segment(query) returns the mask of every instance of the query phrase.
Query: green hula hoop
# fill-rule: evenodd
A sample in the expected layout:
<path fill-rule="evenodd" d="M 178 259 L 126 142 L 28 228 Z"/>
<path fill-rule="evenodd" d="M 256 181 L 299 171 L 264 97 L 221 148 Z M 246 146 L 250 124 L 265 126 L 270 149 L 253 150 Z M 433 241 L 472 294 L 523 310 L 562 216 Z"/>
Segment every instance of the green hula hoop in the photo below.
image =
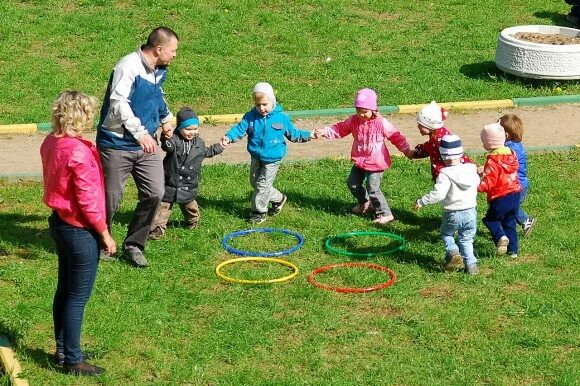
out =
<path fill-rule="evenodd" d="M 336 254 L 357 257 L 370 257 L 380 255 L 388 255 L 405 249 L 406 245 L 406 240 L 402 237 L 389 232 L 367 231 L 356 231 L 354 232 L 349 232 L 330 237 L 326 240 L 325 245 L 328 251 Z M 331 245 L 333 241 L 347 238 L 355 236 L 383 236 L 398 241 L 398 245 L 396 247 L 380 252 L 352 252 L 342 249 L 335 248 Z"/>
<path fill-rule="evenodd" d="M 293 279 L 298 273 L 298 268 L 293 264 L 287 261 L 279 259 L 272 258 L 256 257 L 243 257 L 241 258 L 231 259 L 223 262 L 218 265 L 215 270 L 217 276 L 225 281 L 234 283 L 249 284 L 262 284 L 277 283 L 287 281 Z M 283 277 L 272 279 L 258 280 L 240 279 L 227 276 L 222 273 L 221 270 L 224 266 L 234 264 L 240 262 L 244 262 L 246 261 L 252 261 L 267 262 L 278 263 L 289 267 L 294 271 L 289 275 Z"/>

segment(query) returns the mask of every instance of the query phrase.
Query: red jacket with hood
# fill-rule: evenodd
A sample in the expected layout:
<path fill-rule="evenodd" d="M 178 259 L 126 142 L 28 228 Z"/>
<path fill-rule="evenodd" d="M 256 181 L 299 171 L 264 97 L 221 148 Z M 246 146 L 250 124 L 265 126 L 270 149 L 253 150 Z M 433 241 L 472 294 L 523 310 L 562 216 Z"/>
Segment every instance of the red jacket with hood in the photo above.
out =
<path fill-rule="evenodd" d="M 493 150 L 487 156 L 482 179 L 477 191 L 487 193 L 487 201 L 489 202 L 515 192 L 521 191 L 521 186 L 519 182 L 517 173 L 519 165 L 516 155 L 508 148 L 504 146 Z"/>

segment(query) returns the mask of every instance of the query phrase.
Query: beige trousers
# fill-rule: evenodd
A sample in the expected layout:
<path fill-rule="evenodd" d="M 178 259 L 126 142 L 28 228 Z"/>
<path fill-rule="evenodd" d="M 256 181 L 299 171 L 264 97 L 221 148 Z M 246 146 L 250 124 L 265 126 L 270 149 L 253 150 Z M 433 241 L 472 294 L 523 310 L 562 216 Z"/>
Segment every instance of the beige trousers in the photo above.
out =
<path fill-rule="evenodd" d="M 174 203 L 161 202 L 150 229 L 152 230 L 159 227 L 164 234 L 167 227 L 167 223 L 171 215 Z M 200 211 L 196 200 L 194 200 L 187 204 L 178 204 L 189 228 L 196 228 L 198 225 L 200 217 Z"/>

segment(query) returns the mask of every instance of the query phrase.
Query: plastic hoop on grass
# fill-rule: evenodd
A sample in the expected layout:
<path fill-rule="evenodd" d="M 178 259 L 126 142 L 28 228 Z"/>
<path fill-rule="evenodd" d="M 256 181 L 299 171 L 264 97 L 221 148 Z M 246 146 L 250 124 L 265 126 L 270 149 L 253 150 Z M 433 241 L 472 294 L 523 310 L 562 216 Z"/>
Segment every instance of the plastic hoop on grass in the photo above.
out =
<path fill-rule="evenodd" d="M 357 257 L 370 257 L 378 255 L 387 255 L 395 252 L 404 250 L 406 246 L 406 240 L 402 237 L 391 233 L 385 232 L 361 231 L 356 231 L 354 232 L 349 232 L 330 237 L 325 241 L 325 246 L 330 252 L 342 255 Z M 365 253 L 361 252 L 352 252 L 345 250 L 336 248 L 331 245 L 333 241 L 350 237 L 354 237 L 355 236 L 381 236 L 393 239 L 398 242 L 398 245 L 393 248 L 379 252 L 369 252 Z"/>
<path fill-rule="evenodd" d="M 241 258 L 231 259 L 223 262 L 218 265 L 215 270 L 217 276 L 225 281 L 234 283 L 249 284 L 262 284 L 277 283 L 287 281 L 293 279 L 298 273 L 298 268 L 293 264 L 287 261 L 279 259 L 259 257 L 243 257 Z M 248 261 L 270 262 L 277 263 L 290 267 L 293 271 L 291 274 L 284 277 L 272 279 L 260 280 L 239 279 L 230 277 L 223 274 L 220 270 L 225 266 L 241 262 Z"/>
<path fill-rule="evenodd" d="M 320 267 L 311 272 L 307 278 L 309 283 L 316 287 L 327 290 L 342 293 L 365 293 L 378 290 L 383 289 L 395 283 L 396 279 L 396 275 L 394 271 L 386 267 L 375 264 L 367 263 L 340 263 L 338 264 L 333 264 Z M 314 277 L 319 274 L 338 267 L 359 267 L 368 268 L 388 273 L 390 276 L 390 280 L 371 287 L 339 287 L 323 284 L 316 281 Z"/>
<path fill-rule="evenodd" d="M 222 241 L 222 245 L 228 252 L 242 256 L 274 257 L 286 255 L 291 253 L 301 248 L 304 243 L 304 238 L 301 234 L 286 229 L 264 228 L 255 228 L 233 232 L 225 236 Z M 233 238 L 246 235 L 253 233 L 283 233 L 294 237 L 298 240 L 296 245 L 288 249 L 276 252 L 259 252 L 240 250 L 232 247 L 227 243 Z"/>

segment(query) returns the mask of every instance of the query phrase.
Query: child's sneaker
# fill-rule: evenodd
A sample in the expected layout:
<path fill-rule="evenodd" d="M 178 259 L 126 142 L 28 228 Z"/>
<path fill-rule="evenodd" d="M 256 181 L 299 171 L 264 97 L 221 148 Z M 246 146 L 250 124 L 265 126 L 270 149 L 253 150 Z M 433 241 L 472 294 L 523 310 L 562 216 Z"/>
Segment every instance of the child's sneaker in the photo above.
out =
<path fill-rule="evenodd" d="M 254 212 L 252 212 L 249 219 L 250 223 L 255 224 L 259 224 L 264 222 L 265 220 L 266 222 L 266 213 Z"/>
<path fill-rule="evenodd" d="M 375 209 L 370 201 L 366 201 L 366 202 L 362 204 L 358 204 L 353 207 L 351 211 L 355 214 L 364 214 L 370 211 L 372 211 Z"/>
<path fill-rule="evenodd" d="M 523 237 L 527 237 L 531 233 L 532 229 L 536 222 L 536 218 L 530 216 L 522 225 L 523 231 Z"/>
<path fill-rule="evenodd" d="M 280 213 L 284 205 L 287 201 L 287 196 L 285 195 L 283 195 L 283 197 L 281 201 L 277 203 L 273 202 L 271 205 L 271 207 L 268 211 L 268 215 L 273 216 L 274 216 Z"/>
<path fill-rule="evenodd" d="M 193 230 L 193 229 L 197 229 L 199 226 L 199 222 L 192 222 L 194 223 L 189 223 L 187 224 L 187 228 Z"/>
<path fill-rule="evenodd" d="M 375 219 L 374 218 L 373 223 L 378 224 L 386 224 L 390 222 L 395 220 L 394 216 L 393 215 L 389 215 L 381 214 L 382 215 L 377 215 Z"/>
<path fill-rule="evenodd" d="M 157 226 L 149 232 L 148 239 L 151 240 L 157 240 L 161 239 L 164 235 L 164 232 L 162 228 L 158 226 Z"/>
<path fill-rule="evenodd" d="M 459 251 L 450 251 L 446 253 L 445 264 L 444 269 L 445 267 L 445 271 L 450 272 L 454 271 L 463 270 L 464 268 L 464 264 L 462 256 L 459 253 Z"/>
<path fill-rule="evenodd" d="M 498 255 L 502 255 L 506 254 L 507 250 L 507 247 L 509 243 L 509 240 L 507 236 L 502 236 L 498 241 L 496 245 L 497 249 L 497 253 Z"/>
<path fill-rule="evenodd" d="M 518 258 L 518 255 L 515 253 L 510 253 L 508 254 L 509 258 L 516 259 Z"/>
<path fill-rule="evenodd" d="M 477 264 L 473 264 L 465 267 L 465 273 L 471 276 L 475 276 L 479 274 L 479 269 Z"/>

